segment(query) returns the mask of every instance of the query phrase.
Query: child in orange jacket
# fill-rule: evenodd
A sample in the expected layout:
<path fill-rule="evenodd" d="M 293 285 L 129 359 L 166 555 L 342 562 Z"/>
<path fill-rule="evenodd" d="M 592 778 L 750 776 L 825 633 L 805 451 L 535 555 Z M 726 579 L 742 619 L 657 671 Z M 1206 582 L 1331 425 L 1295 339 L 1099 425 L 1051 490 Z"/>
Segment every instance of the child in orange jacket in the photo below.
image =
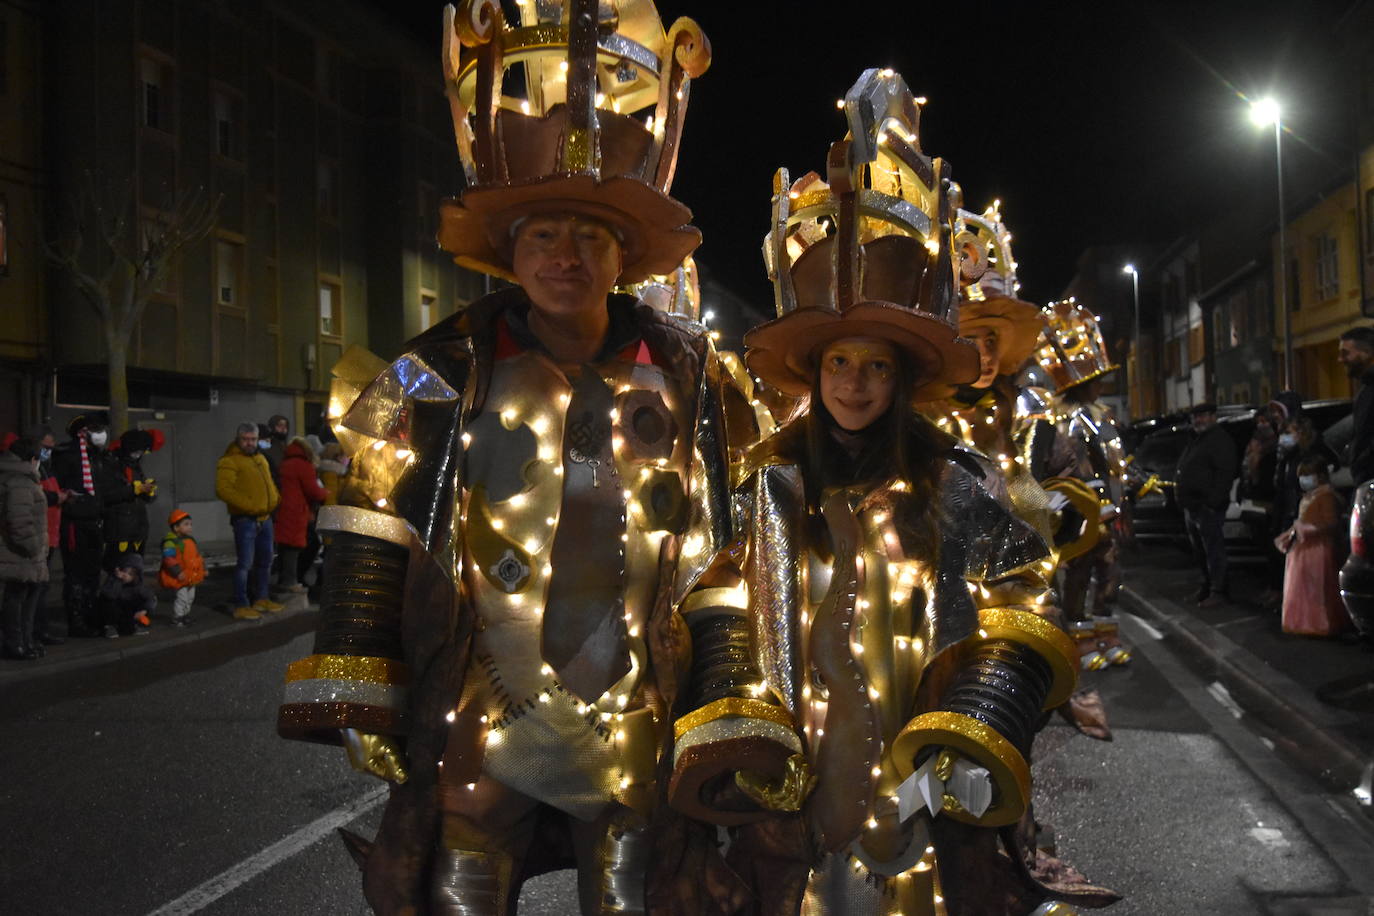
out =
<path fill-rule="evenodd" d="M 164 536 L 162 543 L 162 563 L 158 581 L 162 586 L 176 591 L 173 603 L 173 626 L 184 627 L 190 624 L 190 611 L 194 599 L 196 586 L 205 579 L 204 563 L 192 532 L 193 525 L 191 516 L 183 510 L 175 509 L 169 514 L 168 523 L 171 530 Z"/>

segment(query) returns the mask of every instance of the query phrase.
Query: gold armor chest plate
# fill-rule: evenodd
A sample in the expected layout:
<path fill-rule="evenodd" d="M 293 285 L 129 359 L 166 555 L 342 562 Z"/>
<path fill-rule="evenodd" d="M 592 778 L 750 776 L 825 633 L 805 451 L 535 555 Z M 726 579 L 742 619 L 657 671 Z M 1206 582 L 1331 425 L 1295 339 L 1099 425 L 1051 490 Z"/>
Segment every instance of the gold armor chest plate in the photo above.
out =
<path fill-rule="evenodd" d="M 663 539 L 680 533 L 687 517 L 685 484 L 691 457 L 690 413 L 678 387 L 653 364 L 610 361 L 581 369 L 598 375 L 614 405 L 607 416 L 614 460 L 600 461 L 576 449 L 588 418 L 568 419 L 575 383 L 546 356 L 530 351 L 495 363 L 483 412 L 470 423 L 465 440 L 463 580 L 478 619 L 470 677 L 479 677 L 491 728 L 483 769 L 503 783 L 579 816 L 597 809 L 626 786 L 652 776 L 628 771 L 625 742 L 636 740 L 640 686 L 649 660 L 643 633 L 658 590 Z M 540 652 L 546 600 L 561 571 L 551 563 L 556 542 L 566 546 L 570 537 L 573 544 L 600 538 L 617 540 L 613 563 L 601 563 L 590 578 L 624 604 L 629 671 L 600 698 L 589 704 L 564 689 Z M 619 508 L 619 527 L 603 531 L 579 517 L 560 518 L 566 488 L 577 488 Z"/>

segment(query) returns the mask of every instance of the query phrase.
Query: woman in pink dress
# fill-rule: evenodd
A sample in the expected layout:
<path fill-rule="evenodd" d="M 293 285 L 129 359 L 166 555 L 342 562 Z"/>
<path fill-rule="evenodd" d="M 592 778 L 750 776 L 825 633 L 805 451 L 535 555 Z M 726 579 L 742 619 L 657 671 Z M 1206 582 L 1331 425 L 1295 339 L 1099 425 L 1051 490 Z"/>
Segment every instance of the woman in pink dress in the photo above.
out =
<path fill-rule="evenodd" d="M 1301 461 L 1298 468 L 1299 484 L 1303 492 L 1294 524 L 1276 538 L 1275 545 L 1286 557 L 1282 610 L 1282 628 L 1285 633 L 1321 636 L 1336 635 L 1351 626 L 1339 592 L 1338 570 L 1345 553 L 1343 530 L 1346 519 L 1344 502 L 1330 485 L 1326 460 L 1319 456 L 1308 456 Z"/>

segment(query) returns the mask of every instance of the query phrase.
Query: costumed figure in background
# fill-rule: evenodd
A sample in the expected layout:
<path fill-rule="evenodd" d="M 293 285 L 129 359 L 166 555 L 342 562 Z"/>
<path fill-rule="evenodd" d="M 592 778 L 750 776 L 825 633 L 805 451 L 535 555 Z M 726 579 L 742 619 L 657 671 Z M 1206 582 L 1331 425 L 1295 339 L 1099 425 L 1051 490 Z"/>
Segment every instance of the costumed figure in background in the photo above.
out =
<path fill-rule="evenodd" d="M 1058 435 L 1073 448 L 1074 463 L 1067 475 L 1080 479 L 1095 490 L 1100 503 L 1101 533 L 1095 546 L 1068 562 L 1062 580 L 1061 606 L 1069 628 L 1078 643 L 1083 667 L 1088 671 L 1130 662 L 1131 654 L 1121 642 L 1112 608 L 1121 582 L 1118 540 L 1114 523 L 1125 503 L 1125 472 L 1127 465 L 1119 436 L 1108 408 L 1100 402 L 1101 377 L 1119 368 L 1110 361 L 1096 317 L 1072 298 L 1050 304 L 1044 311 L 1048 322 L 1036 358 L 1057 386 L 1051 409 Z"/>
<path fill-rule="evenodd" d="M 62 553 L 63 593 L 69 636 L 80 637 L 100 636 L 103 630 L 98 600 L 104 541 L 103 522 L 106 500 L 116 485 L 105 450 L 109 439 L 109 416 L 103 410 L 73 417 L 66 428 L 71 439 L 55 448 L 51 466 L 60 491 L 66 494 L 62 507 L 59 547 Z"/>
<path fill-rule="evenodd" d="M 768 395 L 747 371 L 740 356 L 728 350 L 717 350 L 722 376 L 722 408 L 725 418 L 731 468 L 738 467 L 747 451 L 775 431 L 777 424 L 769 405 L 775 399 L 764 400 Z M 690 256 L 668 275 L 654 276 L 625 290 L 661 312 L 706 327 L 701 314 L 701 288 L 698 270 L 694 259 Z M 712 341 L 719 339 L 719 331 L 708 330 Z"/>
<path fill-rule="evenodd" d="M 155 480 L 144 473 L 140 461 L 147 452 L 160 450 L 165 441 L 161 430 L 130 429 L 111 445 L 108 454 L 112 472 L 112 484 L 105 503 L 104 533 L 105 545 L 104 568 L 110 572 L 125 553 L 144 554 L 149 533 L 148 504 L 156 498 L 157 488 Z"/>
<path fill-rule="evenodd" d="M 472 0 L 445 11 L 444 70 L 468 190 L 442 205 L 439 241 L 459 264 L 515 281 L 416 338 L 390 367 L 355 351 L 338 366 L 330 411 L 339 440 L 353 457 L 337 505 L 321 510 L 318 528 L 331 533 L 314 654 L 290 666 L 280 734 L 344 745 L 353 765 L 393 782 L 376 841 L 351 839 L 369 902 L 380 913 L 504 914 L 514 909 L 522 881 L 547 869 L 577 866 L 582 913 L 642 913 L 649 897 L 673 901 L 682 914 L 707 911 L 694 897 L 711 884 L 698 861 L 684 865 L 670 835 L 659 829 L 656 766 L 672 738 L 671 710 L 687 673 L 690 639 L 674 604 L 730 535 L 728 475 L 715 352 L 703 331 L 611 289 L 673 271 L 701 240 L 687 207 L 668 196 L 690 84 L 709 64 L 709 45 L 696 23 L 680 18 L 666 33 L 648 0 L 522 3 L 519 23 L 508 23 L 492 0 Z M 651 861 L 679 884 L 645 889 Z"/>
<path fill-rule="evenodd" d="M 962 248 L 959 334 L 979 347 L 980 378 L 957 388 L 949 398 L 920 406 L 926 415 L 987 458 L 992 469 L 987 484 L 1017 516 L 1035 528 L 1052 548 L 1053 557 L 1045 563 L 1046 577 L 1097 545 L 1100 533 L 1098 500 L 1093 489 L 1075 477 L 1044 474 L 1042 482 L 1033 474 L 1031 456 L 1023 452 L 1023 444 L 1038 438 L 1041 451 L 1050 448 L 1054 429 L 1037 429 L 1037 407 L 1045 399 L 1038 391 L 1024 391 L 1016 385 L 1016 375 L 1037 348 L 1047 320 L 1039 307 L 1018 297 L 1017 265 L 1011 250 L 1011 234 L 1002 220 L 999 200 L 981 214 L 960 210 L 955 243 Z M 1084 687 L 1058 711 L 1084 734 L 1109 741 L 1111 735 L 1098 691 Z M 1063 617 L 1054 603 L 1045 603 L 1038 611 L 1063 626 Z M 1068 469 L 1068 459 L 1061 458 L 1062 470 Z"/>
<path fill-rule="evenodd" d="M 958 338 L 956 264 L 947 164 L 919 150 L 919 109 L 901 77 L 889 70 L 866 71 L 842 100 L 850 135 L 830 148 L 828 181 L 812 173 L 793 183 L 784 169 L 774 177 L 774 225 L 764 247 L 781 317 L 745 335 L 750 372 L 792 396 L 810 396 L 810 410 L 750 452 L 737 493 L 740 540 L 722 553 L 684 605 L 697 659 L 685 714 L 677 719 L 670 803 L 698 819 L 737 827 L 729 858 L 759 892 L 757 911 L 777 914 L 1028 913 L 1047 899 L 1013 857 L 999 851 L 997 827 L 1016 823 L 1030 797 L 1026 753 L 1043 710 L 1065 701 L 1075 684 L 1074 647 L 1063 631 L 1034 612 L 1046 596 L 1044 540 L 985 489 L 983 463 L 913 408 L 977 377 L 977 350 Z"/>

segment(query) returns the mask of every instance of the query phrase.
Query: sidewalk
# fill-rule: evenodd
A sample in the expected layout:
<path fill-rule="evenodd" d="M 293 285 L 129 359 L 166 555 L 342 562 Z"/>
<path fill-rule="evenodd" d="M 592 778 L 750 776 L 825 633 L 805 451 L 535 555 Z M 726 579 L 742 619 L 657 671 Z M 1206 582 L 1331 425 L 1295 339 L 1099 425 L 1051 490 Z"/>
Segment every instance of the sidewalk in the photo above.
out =
<path fill-rule="evenodd" d="M 1126 582 L 1119 605 L 1151 626 L 1202 676 L 1212 682 L 1219 699 L 1234 703 L 1236 715 L 1247 714 L 1261 737 L 1329 788 L 1336 791 L 1355 791 L 1369 812 L 1369 782 L 1374 765 L 1374 654 L 1352 637 L 1326 639 L 1282 634 L 1277 609 L 1265 609 L 1258 600 L 1266 585 L 1265 567 L 1253 562 L 1233 564 L 1230 574 L 1232 603 L 1216 609 L 1200 609 L 1192 600 L 1201 579 L 1189 555 L 1174 547 L 1152 544 L 1122 551 Z"/>
<path fill-rule="evenodd" d="M 158 587 L 154 563 L 145 579 L 158 595 L 159 605 L 151 616 L 152 624 L 143 635 L 108 639 L 101 637 L 69 639 L 61 645 L 47 647 L 45 657 L 30 661 L 0 660 L 0 690 L 5 685 L 134 658 L 194 642 L 224 636 L 258 626 L 268 626 L 317 610 L 305 594 L 275 594 L 274 598 L 287 607 L 277 614 L 264 614 L 260 620 L 240 621 L 232 617 L 232 582 L 235 560 L 232 542 L 201 544 L 206 561 L 207 578 L 198 588 L 189 628 L 178 628 L 171 625 L 171 591 Z M 66 622 L 61 595 L 60 570 L 49 585 L 46 606 L 50 633 L 66 635 Z"/>

